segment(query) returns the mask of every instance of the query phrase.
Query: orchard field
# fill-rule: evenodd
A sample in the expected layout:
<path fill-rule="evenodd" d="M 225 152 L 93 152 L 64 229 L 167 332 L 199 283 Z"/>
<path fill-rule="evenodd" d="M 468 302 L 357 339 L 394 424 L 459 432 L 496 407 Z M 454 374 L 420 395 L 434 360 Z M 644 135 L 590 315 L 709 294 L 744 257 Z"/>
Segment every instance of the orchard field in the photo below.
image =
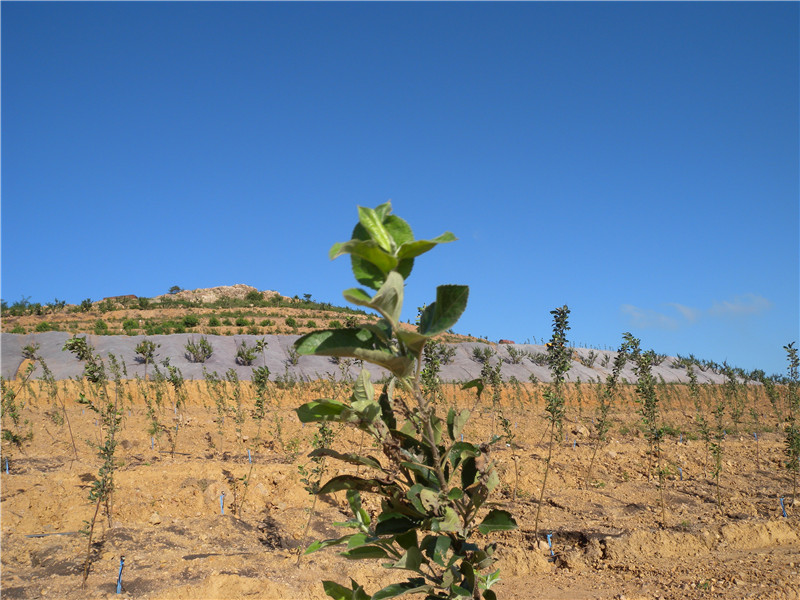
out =
<path fill-rule="evenodd" d="M 398 579 L 396 574 L 368 561 L 347 561 L 332 548 L 300 556 L 312 541 L 343 535 L 333 524 L 349 517 L 344 492 L 322 495 L 313 506 L 308 483 L 360 468 L 307 457 L 322 438 L 317 424 L 301 425 L 293 409 L 314 398 L 347 399 L 353 384 L 333 378 L 318 381 L 270 381 L 259 392 L 250 381 L 184 381 L 177 387 L 166 381 L 112 380 L 106 386 L 121 415 L 113 459 L 116 469 L 109 516 L 101 509 L 95 528 L 86 587 L 81 587 L 89 540 L 83 530 L 96 509 L 88 498 L 101 466 L 102 423 L 80 396 L 92 401 L 98 390 L 83 379 L 48 382 L 20 378 L 4 382 L 5 394 L 13 393 L 16 423 L 4 412 L 4 429 L 14 433 L 2 445 L 2 598 L 324 598 L 322 578 L 346 583 L 351 575 L 370 592 Z M 549 423 L 544 417 L 544 384 L 505 382 L 478 397 L 455 382 L 441 385 L 436 403 L 439 413 L 452 406 L 473 410 L 463 437 L 478 443 L 500 435 L 489 456 L 497 463 L 501 483 L 489 501 L 513 514 L 520 528 L 488 535 L 497 545 L 501 581 L 493 588 L 501 598 L 800 598 L 800 522 L 785 461 L 782 412 L 786 410 L 786 389 L 778 385 L 771 402 L 762 385 L 701 385 L 694 395 L 686 384 L 660 384 L 658 388 L 665 434 L 661 448 L 665 513 L 662 524 L 658 487 L 633 385 L 620 385 L 612 408 L 608 438 L 599 444 L 591 476 L 586 475 L 597 440 L 594 427 L 601 384 L 567 384 L 565 424 L 556 444 L 541 509 L 538 541 L 534 522 L 547 452 Z M 714 425 L 713 408 L 725 404 L 718 484 L 714 476 L 714 458 L 697 426 L 698 414 Z M 334 424 L 325 443 L 340 451 L 368 451 L 364 437 Z M 378 507 L 364 494 L 365 508 L 373 514 Z M 116 592 L 122 556 L 121 596 Z"/>

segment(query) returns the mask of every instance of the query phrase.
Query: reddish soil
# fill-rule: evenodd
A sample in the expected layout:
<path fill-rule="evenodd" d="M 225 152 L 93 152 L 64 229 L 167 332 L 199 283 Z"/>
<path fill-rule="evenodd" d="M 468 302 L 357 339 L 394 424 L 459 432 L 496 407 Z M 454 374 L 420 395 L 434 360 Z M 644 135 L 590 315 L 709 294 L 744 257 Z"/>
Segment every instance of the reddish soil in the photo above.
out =
<path fill-rule="evenodd" d="M 355 578 L 371 592 L 401 577 L 371 561 L 348 562 L 329 549 L 298 559 L 298 550 L 312 540 L 339 535 L 332 523 L 350 518 L 341 493 L 319 499 L 307 539 L 303 537 L 312 501 L 299 480 L 297 466 L 306 462 L 314 427 L 299 425 L 291 409 L 309 398 L 342 394 L 321 381 L 315 389 L 276 390 L 272 407 L 260 431 L 249 416 L 239 434 L 230 416 L 219 430 L 215 403 L 199 385 L 177 417 L 168 402 L 158 418 L 170 428 L 180 425 L 174 453 L 166 434 L 152 445 L 144 405 L 135 394 L 125 398 L 125 418 L 120 435 L 112 522 L 98 518 L 92 565 L 85 590 L 80 586 L 88 539 L 78 532 L 94 511 L 87 498 L 100 464 L 92 445 L 101 439 L 94 414 L 75 403 L 76 384 L 61 385 L 78 454 L 76 460 L 67 426 L 53 421 L 53 408 L 44 390 L 23 392 L 22 431 L 34 435 L 19 448 L 3 441 L 3 456 L 9 459 L 9 473 L 2 472 L 2 598 L 91 598 L 324 598 L 320 580 Z M 516 516 L 520 530 L 490 536 L 498 543 L 502 581 L 495 588 L 500 598 L 519 600 L 547 598 L 800 598 L 800 502 L 791 506 L 791 482 L 783 467 L 783 443 L 769 406 L 763 406 L 757 461 L 755 438 L 743 425 L 725 439 L 721 485 L 722 509 L 717 508 L 714 483 L 704 471 L 705 444 L 689 436 L 691 414 L 667 409 L 665 420 L 688 434 L 668 438 L 663 449 L 670 472 L 665 488 L 666 524 L 661 527 L 657 484 L 647 477 L 647 443 L 636 427 L 635 405 L 627 402 L 617 411 L 610 442 L 600 450 L 591 487 L 584 489 L 582 480 L 591 455 L 591 406 L 585 402 L 581 419 L 572 403 L 564 439 L 556 449 L 542 508 L 542 532 L 552 534 L 554 558 L 545 544 L 535 544 L 533 525 L 547 451 L 541 401 L 523 399 L 504 398 L 503 410 L 517 436 L 515 447 L 502 446 L 494 453 L 503 483 L 493 499 Z M 494 419 L 489 406 L 474 411 L 464 439 L 488 440 Z M 338 433 L 336 448 L 358 446 L 358 437 L 346 431 Z M 120 559 L 124 554 L 123 595 L 115 595 Z M 242 502 L 243 486 L 232 484 L 250 472 L 250 485 Z M 515 486 L 514 456 L 518 457 L 521 472 Z M 220 493 L 225 492 L 225 515 L 220 515 Z M 784 497 L 788 518 L 781 516 L 780 497 Z M 246 386 L 245 405 L 252 406 L 252 394 Z M 448 385 L 445 395 L 449 402 L 456 394 Z M 460 404 L 474 403 L 459 393 Z M 339 465 L 330 463 L 330 476 Z"/>

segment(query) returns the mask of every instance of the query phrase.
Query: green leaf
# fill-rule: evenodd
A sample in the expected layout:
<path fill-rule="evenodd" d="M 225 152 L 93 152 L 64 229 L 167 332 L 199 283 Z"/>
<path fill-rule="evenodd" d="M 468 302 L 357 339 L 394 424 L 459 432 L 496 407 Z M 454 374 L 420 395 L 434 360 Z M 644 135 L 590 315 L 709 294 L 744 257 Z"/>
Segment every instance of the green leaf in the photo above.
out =
<path fill-rule="evenodd" d="M 464 577 L 463 583 L 467 584 L 470 590 L 475 589 L 475 573 L 473 568 L 471 564 L 467 561 L 463 561 L 460 566 L 460 570 Z"/>
<path fill-rule="evenodd" d="M 413 268 L 414 262 L 413 257 L 408 259 L 403 259 L 399 261 L 395 270 L 402 276 L 404 280 L 408 279 Z"/>
<path fill-rule="evenodd" d="M 453 595 L 454 593 L 456 597 L 469 598 L 473 595 L 470 591 L 456 584 L 450 585 L 450 590 Z"/>
<path fill-rule="evenodd" d="M 397 332 L 397 336 L 405 345 L 408 350 L 413 354 L 415 358 L 418 358 L 422 352 L 425 344 L 429 338 L 413 331 L 398 329 Z"/>
<path fill-rule="evenodd" d="M 400 465 L 417 474 L 421 478 L 422 482 L 431 485 L 435 485 L 437 481 L 434 469 L 426 465 L 419 463 L 407 461 L 402 461 Z"/>
<path fill-rule="evenodd" d="M 470 417 L 470 411 L 467 409 L 463 409 L 459 415 L 455 417 L 453 424 L 453 438 L 454 440 L 459 437 Z"/>
<path fill-rule="evenodd" d="M 468 285 L 442 285 L 437 287 L 437 294 L 436 301 L 427 306 L 421 315 L 418 330 L 422 335 L 432 336 L 452 328 L 466 309 L 469 291 Z"/>
<path fill-rule="evenodd" d="M 441 508 L 441 503 L 438 491 L 427 488 L 423 488 L 419 493 L 420 500 L 426 512 L 433 513 L 435 514 Z"/>
<path fill-rule="evenodd" d="M 374 403 L 374 389 L 370 381 L 371 377 L 369 371 L 362 368 L 355 382 L 351 402 L 353 409 L 360 412 L 368 405 Z"/>
<path fill-rule="evenodd" d="M 353 600 L 353 591 L 335 582 L 327 580 L 323 580 L 323 588 L 327 596 L 335 600 Z"/>
<path fill-rule="evenodd" d="M 378 400 L 382 415 L 382 419 L 390 429 L 396 429 L 396 420 L 391 405 L 395 384 L 395 380 L 392 378 L 384 386 Z"/>
<path fill-rule="evenodd" d="M 371 263 L 355 255 L 351 255 L 351 268 L 355 278 L 359 283 L 377 291 L 385 280 L 386 274 L 380 269 Z"/>
<path fill-rule="evenodd" d="M 347 542 L 352 536 L 358 534 L 351 534 L 338 538 L 334 538 L 326 540 L 320 541 L 316 541 L 309 545 L 303 554 L 309 554 L 330 546 L 338 545 Z"/>
<path fill-rule="evenodd" d="M 379 218 L 385 223 L 387 217 L 391 212 L 392 208 L 391 205 L 391 201 L 388 201 L 378 206 L 374 209 Z"/>
<path fill-rule="evenodd" d="M 464 495 L 464 491 L 459 488 L 452 488 L 448 493 L 447 495 L 448 499 L 453 500 L 457 500 L 461 499 Z"/>
<path fill-rule="evenodd" d="M 379 536 L 401 534 L 417 528 L 418 523 L 399 513 L 392 512 L 388 513 L 384 512 L 378 518 L 375 529 L 375 534 Z"/>
<path fill-rule="evenodd" d="M 399 259 L 414 258 L 430 250 L 438 244 L 443 243 L 451 242 L 457 239 L 451 232 L 447 232 L 439 236 L 430 240 L 419 240 L 403 243 L 398 250 L 396 255 Z"/>
<path fill-rule="evenodd" d="M 361 533 L 352 535 L 350 539 L 347 544 L 347 549 L 349 550 L 367 545 L 369 543 L 375 539 L 367 534 L 368 533 Z"/>
<path fill-rule="evenodd" d="M 350 410 L 346 405 L 335 400 L 325 399 L 319 399 L 300 406 L 295 411 L 299 419 L 302 423 L 306 423 L 324 421 L 334 421 L 339 419 L 344 411 Z"/>
<path fill-rule="evenodd" d="M 383 224 L 395 243 L 395 247 L 398 248 L 404 244 L 414 241 L 414 236 L 410 225 L 403 219 L 395 215 L 388 215 L 383 218 Z"/>
<path fill-rule="evenodd" d="M 445 558 L 451 544 L 451 540 L 449 536 L 438 536 L 432 548 L 431 556 L 432 560 L 441 566 L 446 567 Z"/>
<path fill-rule="evenodd" d="M 351 560 L 372 559 L 388 558 L 389 556 L 385 549 L 377 546 L 368 546 L 359 547 L 340 553 L 340 555 Z"/>
<path fill-rule="evenodd" d="M 407 594 L 412 594 L 429 593 L 433 591 L 433 587 L 425 583 L 423 578 L 413 578 L 405 582 L 393 584 L 385 587 L 373 594 L 372 600 L 384 600 Z"/>
<path fill-rule="evenodd" d="M 402 309 L 403 297 L 403 278 L 397 272 L 393 271 L 387 274 L 386 279 L 374 297 L 370 297 L 363 289 L 355 288 L 345 290 L 344 297 L 352 303 L 374 309 L 381 313 L 389 322 L 396 326 Z"/>
<path fill-rule="evenodd" d="M 354 304 L 365 306 L 369 306 L 372 298 L 366 291 L 360 288 L 351 288 L 344 291 L 343 295 L 346 300 Z"/>
<path fill-rule="evenodd" d="M 475 483 L 477 472 L 475 457 L 469 456 L 464 460 L 461 473 L 462 485 L 463 488 L 467 488 Z"/>
<path fill-rule="evenodd" d="M 396 355 L 377 335 L 365 328 L 356 329 L 331 329 L 312 332 L 301 337 L 295 343 L 295 348 L 300 355 L 314 355 L 352 357 L 384 367 L 398 377 L 404 377 L 412 374 L 415 361 L 410 357 Z"/>
<path fill-rule="evenodd" d="M 496 509 L 489 512 L 477 528 L 480 533 L 485 534 L 494 531 L 498 531 L 513 530 L 517 528 L 517 523 L 508 511 L 500 510 Z"/>
<path fill-rule="evenodd" d="M 334 450 L 327 448 L 317 448 L 307 455 L 311 457 L 328 456 L 350 464 L 367 466 L 379 470 L 384 470 L 381 464 L 377 458 L 370 456 L 364 456 L 353 453 L 340 453 Z"/>
<path fill-rule="evenodd" d="M 299 355 L 311 355 L 352 356 L 355 348 L 368 349 L 373 349 L 377 338 L 371 331 L 360 328 L 354 329 L 330 329 L 315 331 L 301 337 L 293 343 Z"/>
<path fill-rule="evenodd" d="M 365 207 L 358 206 L 359 222 L 366 230 L 374 241 L 386 252 L 393 252 L 393 241 L 383 224 L 382 219 L 375 210 Z"/>
<path fill-rule="evenodd" d="M 488 589 L 483 591 L 483 596 L 484 600 L 497 600 L 497 598 L 496 593 L 492 590 Z"/>
<path fill-rule="evenodd" d="M 479 399 L 484 389 L 484 384 L 482 378 L 478 378 L 470 381 L 463 384 L 461 389 L 464 390 L 476 388 L 478 397 Z"/>
<path fill-rule="evenodd" d="M 367 479 L 351 475 L 341 475 L 331 479 L 319 489 L 318 494 L 326 494 L 343 490 L 353 490 L 373 492 L 389 485 L 376 479 Z"/>
<path fill-rule="evenodd" d="M 423 561 L 422 555 L 418 547 L 414 546 L 410 546 L 400 559 L 393 564 L 391 568 L 398 569 L 402 569 L 419 572 L 419 568 Z"/>
<path fill-rule="evenodd" d="M 416 530 L 411 530 L 407 532 L 396 536 L 394 541 L 401 547 L 405 550 L 407 550 L 412 547 L 418 547 L 417 540 L 417 534 Z"/>
<path fill-rule="evenodd" d="M 371 306 L 382 314 L 396 329 L 401 314 L 404 296 L 404 281 L 402 276 L 398 272 L 394 271 L 388 274 L 385 282 L 378 291 L 373 298 Z"/>
<path fill-rule="evenodd" d="M 354 239 L 347 242 L 337 244 L 332 247 L 329 256 L 334 259 L 343 254 L 349 254 L 354 258 L 358 258 L 371 264 L 384 275 L 398 267 L 398 259 L 381 248 L 376 242 L 371 240 L 363 241 Z"/>
<path fill-rule="evenodd" d="M 460 521 L 456 512 L 449 506 L 444 508 L 444 516 L 440 519 L 436 519 L 432 521 L 431 530 L 437 532 L 457 532 L 460 528 Z"/>

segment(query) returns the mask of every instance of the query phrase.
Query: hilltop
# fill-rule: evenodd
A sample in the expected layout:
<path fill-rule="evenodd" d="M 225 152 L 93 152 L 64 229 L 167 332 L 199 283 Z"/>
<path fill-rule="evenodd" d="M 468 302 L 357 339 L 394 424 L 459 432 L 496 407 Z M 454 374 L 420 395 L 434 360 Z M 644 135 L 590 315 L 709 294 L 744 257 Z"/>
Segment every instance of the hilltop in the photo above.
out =
<path fill-rule="evenodd" d="M 308 293 L 303 298 L 286 296 L 271 290 L 261 290 L 245 284 L 185 290 L 149 298 L 132 295 L 113 296 L 97 301 L 87 299 L 76 305 L 55 301 L 44 305 L 23 300 L 2 308 L 2 332 L 20 334 L 61 331 L 73 334 L 114 335 L 163 335 L 179 333 L 192 333 L 212 335 L 297 335 L 320 329 L 357 325 L 378 321 L 377 315 L 362 310 L 314 301 Z M 446 342 L 478 341 L 472 337 L 448 333 L 441 337 Z"/>

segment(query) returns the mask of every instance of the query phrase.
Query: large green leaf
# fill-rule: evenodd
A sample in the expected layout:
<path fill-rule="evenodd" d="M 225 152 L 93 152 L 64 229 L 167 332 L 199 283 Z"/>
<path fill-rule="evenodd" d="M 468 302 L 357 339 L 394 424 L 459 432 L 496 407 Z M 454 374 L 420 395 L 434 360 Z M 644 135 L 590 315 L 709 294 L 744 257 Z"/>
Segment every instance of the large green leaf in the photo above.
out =
<path fill-rule="evenodd" d="M 351 534 L 338 538 L 329 539 L 321 541 L 315 541 L 305 550 L 304 554 L 309 554 L 330 546 L 338 545 L 347 542 L 354 535 L 359 535 L 357 534 Z"/>
<path fill-rule="evenodd" d="M 398 273 L 394 271 L 388 274 L 384 283 L 372 299 L 369 306 L 380 312 L 386 319 L 396 326 L 401 314 L 404 294 L 404 284 L 403 277 Z"/>
<path fill-rule="evenodd" d="M 354 410 L 361 411 L 365 405 L 374 403 L 374 389 L 370 381 L 370 372 L 362 368 L 355 382 L 351 402 Z"/>
<path fill-rule="evenodd" d="M 363 306 L 369 306 L 372 298 L 367 292 L 360 288 L 349 288 L 343 292 L 343 295 L 346 300 L 351 303 Z"/>
<path fill-rule="evenodd" d="M 437 287 L 437 294 L 436 301 L 427 306 L 421 315 L 418 330 L 422 335 L 432 336 L 452 328 L 466 309 L 469 291 L 468 285 L 443 285 Z"/>
<path fill-rule="evenodd" d="M 477 393 L 479 400 L 484 389 L 484 383 L 482 378 L 477 378 L 479 379 L 474 379 L 470 381 L 463 384 L 461 388 L 463 390 L 471 389 L 472 388 L 476 388 Z"/>
<path fill-rule="evenodd" d="M 399 513 L 393 512 L 388 513 L 384 512 L 378 518 L 375 528 L 375 534 L 379 536 L 401 534 L 417 528 L 419 523 Z"/>
<path fill-rule="evenodd" d="M 372 600 L 384 600 L 407 594 L 415 594 L 428 593 L 433 591 L 432 586 L 425 584 L 424 578 L 413 578 L 405 582 L 392 584 L 381 589 L 372 595 Z"/>
<path fill-rule="evenodd" d="M 415 361 L 410 357 L 396 355 L 374 332 L 364 328 L 354 329 L 329 329 L 312 332 L 301 337 L 295 343 L 295 348 L 300 355 L 315 355 L 352 357 L 384 367 L 398 377 L 405 377 L 412 374 Z"/>
<path fill-rule="evenodd" d="M 383 222 L 384 226 L 391 236 L 397 248 L 414 240 L 413 232 L 409 224 L 403 219 L 395 215 L 389 215 L 383 218 Z"/>
<path fill-rule="evenodd" d="M 409 570 L 419 572 L 419 568 L 423 561 L 423 557 L 418 547 L 416 546 L 410 546 L 400 559 L 394 563 L 393 563 L 391 568 Z"/>
<path fill-rule="evenodd" d="M 490 511 L 478 526 L 478 531 L 484 535 L 492 531 L 496 531 L 513 530 L 517 528 L 517 523 L 508 511 L 496 509 Z"/>
<path fill-rule="evenodd" d="M 419 240 L 403 243 L 398 250 L 396 255 L 399 259 L 414 258 L 430 250 L 438 244 L 454 241 L 457 239 L 450 231 L 430 240 Z"/>
<path fill-rule="evenodd" d="M 364 456 L 354 453 L 341 453 L 329 448 L 317 448 L 309 454 L 309 457 L 329 456 L 350 464 L 363 465 L 380 470 L 384 470 L 380 463 L 375 457 L 369 456 Z"/>
<path fill-rule="evenodd" d="M 361 284 L 377 291 L 385 280 L 386 273 L 368 261 L 351 254 L 351 269 L 356 280 Z"/>
<path fill-rule="evenodd" d="M 375 546 L 368 545 L 359 547 L 340 553 L 340 555 L 351 560 L 388 558 L 389 556 L 385 549 Z"/>
<path fill-rule="evenodd" d="M 450 438 L 454 441 L 458 439 L 470 416 L 470 411 L 467 409 L 463 409 L 460 413 L 456 414 L 455 409 L 451 408 L 448 412 L 447 418 L 448 432 Z"/>
<path fill-rule="evenodd" d="M 373 478 L 367 479 L 350 475 L 341 475 L 331 479 L 319 489 L 318 494 L 325 494 L 343 490 L 349 490 L 368 491 L 372 492 L 388 485 L 384 482 Z"/>
<path fill-rule="evenodd" d="M 349 411 L 349 407 L 339 401 L 328 399 L 319 399 L 300 406 L 295 411 L 298 416 L 299 420 L 303 423 L 326 421 L 336 421 L 341 420 L 342 414 Z"/>
<path fill-rule="evenodd" d="M 396 429 L 396 419 L 391 404 L 393 396 L 395 384 L 395 379 L 391 378 L 384 386 L 378 401 L 381 408 L 382 418 L 389 429 Z"/>
<path fill-rule="evenodd" d="M 418 359 L 423 350 L 425 344 L 429 338 L 416 332 L 399 329 L 397 333 L 398 338 L 405 344 L 407 349 Z"/>
<path fill-rule="evenodd" d="M 447 506 L 444 510 L 444 515 L 442 518 L 433 520 L 431 527 L 431 530 L 437 532 L 454 532 L 459 531 L 461 523 L 456 512 L 451 507 Z"/>
<path fill-rule="evenodd" d="M 299 355 L 351 356 L 354 349 L 358 348 L 365 349 L 373 349 L 377 338 L 373 332 L 360 328 L 353 329 L 330 329 L 315 331 L 301 337 L 293 343 Z"/>
<path fill-rule="evenodd" d="M 378 206 L 374 210 L 375 212 L 381 220 L 385 223 L 387 217 L 391 212 L 392 209 L 391 205 L 391 201 L 388 201 Z"/>
<path fill-rule="evenodd" d="M 384 275 L 397 268 L 399 262 L 397 258 L 380 247 L 375 241 L 369 240 L 364 241 L 358 240 L 351 240 L 346 242 L 334 244 L 329 252 L 330 259 L 334 259 L 344 254 L 348 254 L 368 262 L 381 271 Z"/>
<path fill-rule="evenodd" d="M 393 252 L 393 241 L 385 227 L 382 219 L 374 209 L 358 206 L 359 219 L 359 223 L 364 227 L 371 237 L 381 248 L 387 252 Z"/>
<path fill-rule="evenodd" d="M 333 581 L 325 580 L 323 582 L 323 588 L 327 596 L 328 596 L 334 600 L 353 600 L 353 590 L 347 588 Z"/>

